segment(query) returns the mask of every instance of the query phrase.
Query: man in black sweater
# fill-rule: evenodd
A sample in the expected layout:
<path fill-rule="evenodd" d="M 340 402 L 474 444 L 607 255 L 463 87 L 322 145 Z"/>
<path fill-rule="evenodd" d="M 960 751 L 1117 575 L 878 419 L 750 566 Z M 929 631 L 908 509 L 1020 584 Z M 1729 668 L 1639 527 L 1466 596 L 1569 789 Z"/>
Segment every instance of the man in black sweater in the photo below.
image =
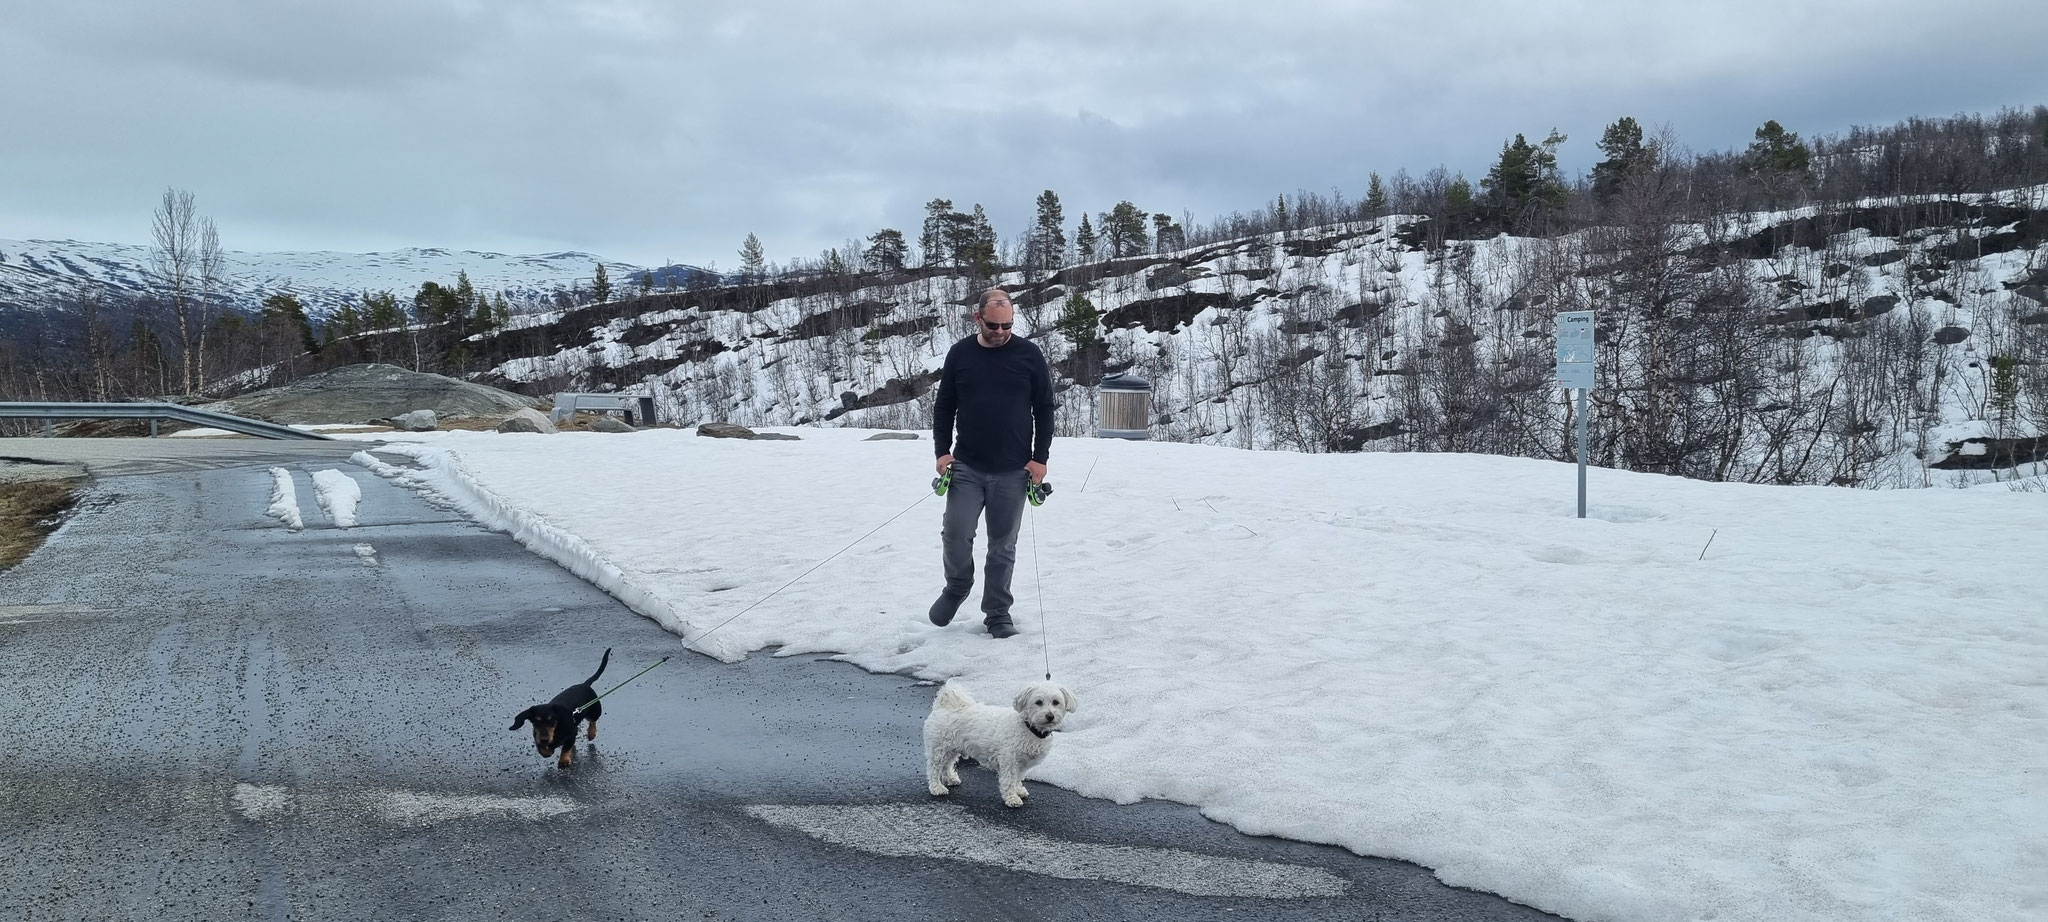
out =
<path fill-rule="evenodd" d="M 942 529 L 945 587 L 928 612 L 932 624 L 948 625 L 975 581 L 972 554 L 977 522 L 985 510 L 989 536 L 982 604 L 985 624 L 991 637 L 1004 638 L 1017 634 L 1010 612 L 1013 599 L 1010 588 L 1028 483 L 1043 482 L 1053 433 L 1054 407 L 1049 368 L 1039 347 L 1013 332 L 1014 307 L 1006 291 L 996 288 L 983 292 L 975 316 L 979 331 L 953 345 L 944 363 L 935 405 L 934 430 L 938 472 L 952 474 Z"/>

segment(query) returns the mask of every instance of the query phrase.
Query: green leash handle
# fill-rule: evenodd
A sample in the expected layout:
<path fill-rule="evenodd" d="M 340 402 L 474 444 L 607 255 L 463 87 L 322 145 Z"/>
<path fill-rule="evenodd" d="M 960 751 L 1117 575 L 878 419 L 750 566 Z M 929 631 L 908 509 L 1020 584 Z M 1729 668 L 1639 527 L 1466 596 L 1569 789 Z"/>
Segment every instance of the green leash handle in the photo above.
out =
<path fill-rule="evenodd" d="M 628 683 L 666 662 L 671 657 L 665 656 L 658 661 L 625 680 L 597 697 L 573 710 L 572 714 L 579 714 L 584 710 L 595 704 L 604 697 L 618 690 Z"/>

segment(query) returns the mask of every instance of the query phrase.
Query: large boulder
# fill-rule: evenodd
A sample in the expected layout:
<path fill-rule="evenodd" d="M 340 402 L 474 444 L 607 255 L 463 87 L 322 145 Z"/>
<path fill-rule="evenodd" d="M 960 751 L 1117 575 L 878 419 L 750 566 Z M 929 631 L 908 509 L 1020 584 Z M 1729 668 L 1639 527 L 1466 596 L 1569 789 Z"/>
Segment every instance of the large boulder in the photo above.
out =
<path fill-rule="evenodd" d="M 550 434 L 555 433 L 557 428 L 549 417 L 531 408 L 522 408 L 498 424 L 497 431 L 503 433 L 512 433 L 516 432 Z"/>
<path fill-rule="evenodd" d="M 755 434 L 752 438 L 758 441 L 792 441 L 801 440 L 801 437 L 796 435 L 783 433 L 764 432 Z"/>
<path fill-rule="evenodd" d="M 863 441 L 902 440 L 916 440 L 920 437 L 916 433 L 906 432 L 881 432 L 868 437 Z"/>
<path fill-rule="evenodd" d="M 610 415 L 600 415 L 590 420 L 588 424 L 588 431 L 610 433 L 630 433 L 638 431 L 636 428 Z"/>
<path fill-rule="evenodd" d="M 364 364 L 339 367 L 289 384 L 209 404 L 207 409 L 277 422 L 313 424 L 360 423 L 375 419 L 393 419 L 412 410 L 428 409 L 443 417 L 504 417 L 539 405 L 533 398 L 436 374 L 415 373 L 392 365 Z"/>
<path fill-rule="evenodd" d="M 415 432 L 434 431 L 438 429 L 438 416 L 432 409 L 421 409 L 393 416 L 391 421 L 394 428 L 404 431 Z"/>
<path fill-rule="evenodd" d="M 698 425 L 697 434 L 704 437 L 748 439 L 756 438 L 756 433 L 746 427 L 735 424 L 722 422 L 709 422 Z"/>

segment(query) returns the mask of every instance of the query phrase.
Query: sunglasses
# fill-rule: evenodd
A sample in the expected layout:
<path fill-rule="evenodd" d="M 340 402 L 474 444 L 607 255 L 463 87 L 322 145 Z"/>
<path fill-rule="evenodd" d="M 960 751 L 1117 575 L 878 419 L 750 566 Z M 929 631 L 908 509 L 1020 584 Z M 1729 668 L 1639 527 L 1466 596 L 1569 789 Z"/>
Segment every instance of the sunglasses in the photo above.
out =
<path fill-rule="evenodd" d="M 990 330 L 1008 330 L 1013 328 L 1015 322 L 997 323 L 983 320 L 983 325 Z"/>

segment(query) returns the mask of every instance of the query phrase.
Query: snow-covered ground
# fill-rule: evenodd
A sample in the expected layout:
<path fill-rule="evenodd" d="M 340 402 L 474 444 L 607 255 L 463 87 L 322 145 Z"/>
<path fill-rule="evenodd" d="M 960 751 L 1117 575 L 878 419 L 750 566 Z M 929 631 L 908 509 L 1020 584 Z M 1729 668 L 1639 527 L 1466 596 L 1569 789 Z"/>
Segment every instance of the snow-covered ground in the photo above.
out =
<path fill-rule="evenodd" d="M 1717 484 L 1594 469 L 1588 520 L 1575 519 L 1572 466 L 1476 455 L 1260 453 L 1200 445 L 1059 439 L 1052 450 L 1054 497 L 1028 517 L 1015 582 L 1021 638 L 991 641 L 971 614 L 942 630 L 922 618 L 939 584 L 939 518 L 929 441 L 863 441 L 866 431 L 798 429 L 802 442 L 742 442 L 657 430 L 632 435 L 432 433 L 386 450 L 414 455 L 421 469 L 406 471 L 357 455 L 372 470 L 431 489 L 610 591 L 714 657 L 835 652 L 868 669 L 963 679 L 986 698 L 1051 673 L 1082 702 L 1071 729 L 1033 777 L 1100 798 L 1181 800 L 1232 826 L 1419 862 L 1445 879 L 1586 921 L 2036 920 L 2048 905 L 2043 713 L 2048 700 L 2048 581 L 2039 562 L 2048 496 L 2005 488 L 1884 492 Z M 710 630 L 880 525 L 871 537 L 708 636 Z"/>
<path fill-rule="evenodd" d="M 317 502 L 336 526 L 342 528 L 352 528 L 357 522 L 357 508 L 361 499 L 360 486 L 348 475 L 338 470 L 328 469 L 316 471 L 311 474 L 317 493 Z"/>

